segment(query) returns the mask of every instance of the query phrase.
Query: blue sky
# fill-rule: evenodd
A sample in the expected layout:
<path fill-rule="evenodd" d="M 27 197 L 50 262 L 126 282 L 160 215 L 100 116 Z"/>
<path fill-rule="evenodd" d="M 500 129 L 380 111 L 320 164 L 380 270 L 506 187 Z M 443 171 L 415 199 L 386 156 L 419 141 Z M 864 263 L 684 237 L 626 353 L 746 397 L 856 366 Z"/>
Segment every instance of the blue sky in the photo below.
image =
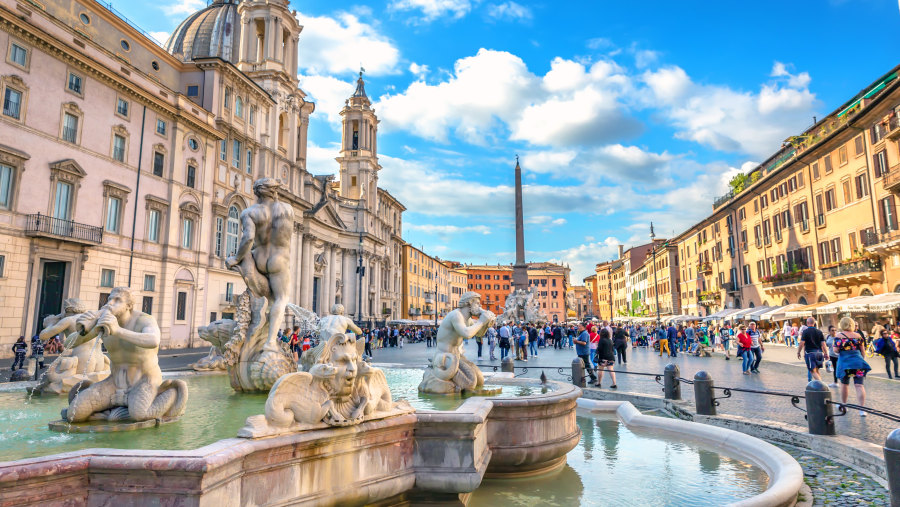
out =
<path fill-rule="evenodd" d="M 339 110 L 352 91 L 359 65 L 366 67 L 367 90 L 379 117 L 380 184 L 407 205 L 403 236 L 409 242 L 443 258 L 478 263 L 508 263 L 514 259 L 513 170 L 516 154 L 521 156 L 525 185 L 527 259 L 569 262 L 576 280 L 592 272 L 593 264 L 612 258 L 617 244 L 634 245 L 647 240 L 651 219 L 659 236 L 676 235 L 710 212 L 711 201 L 726 190 L 726 182 L 737 172 L 754 166 L 778 149 L 782 141 L 833 110 L 897 64 L 900 11 L 893 0 L 845 0 L 730 2 L 631 2 L 615 1 L 515 2 L 507 0 L 392 0 L 347 2 L 340 0 L 292 1 L 305 28 L 300 37 L 300 84 L 317 103 L 309 134 L 309 171 L 318 174 L 338 172 L 334 159 L 339 141 Z M 113 0 L 113 6 L 161 40 L 188 14 L 206 5 L 206 0 L 162 0 L 153 3 Z"/>

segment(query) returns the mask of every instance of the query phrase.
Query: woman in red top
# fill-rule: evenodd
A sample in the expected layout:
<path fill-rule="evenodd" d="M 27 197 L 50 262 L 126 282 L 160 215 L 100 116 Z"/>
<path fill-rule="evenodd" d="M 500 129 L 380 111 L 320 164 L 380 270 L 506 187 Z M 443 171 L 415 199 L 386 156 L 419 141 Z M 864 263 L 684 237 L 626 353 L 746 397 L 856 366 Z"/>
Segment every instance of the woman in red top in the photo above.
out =
<path fill-rule="evenodd" d="M 743 325 L 739 325 L 739 332 L 737 336 L 738 345 L 737 356 L 742 358 L 743 362 L 742 364 L 743 374 L 748 376 L 750 373 L 750 369 L 753 360 L 753 356 L 751 352 L 752 344 L 752 339 L 746 331 L 746 327 Z"/>

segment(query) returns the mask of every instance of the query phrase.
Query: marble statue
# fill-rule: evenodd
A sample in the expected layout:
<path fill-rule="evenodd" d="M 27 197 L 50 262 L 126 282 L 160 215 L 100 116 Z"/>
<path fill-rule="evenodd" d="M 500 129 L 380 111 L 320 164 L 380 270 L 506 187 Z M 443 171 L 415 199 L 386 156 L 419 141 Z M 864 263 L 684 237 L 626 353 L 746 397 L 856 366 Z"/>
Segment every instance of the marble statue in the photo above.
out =
<path fill-rule="evenodd" d="M 271 178 L 262 178 L 254 182 L 253 189 L 258 201 L 241 213 L 242 234 L 236 255 L 226 260 L 226 267 L 240 272 L 248 288 L 238 299 L 234 331 L 230 340 L 225 344 L 223 353 L 234 390 L 251 392 L 268 391 L 279 377 L 296 369 L 291 355 L 278 339 L 277 332 L 282 326 L 287 306 L 290 280 L 290 244 L 293 225 L 293 207 L 278 200 L 279 181 Z"/>
<path fill-rule="evenodd" d="M 535 286 L 528 289 L 519 289 L 515 290 L 508 295 L 505 302 L 504 311 L 498 319 L 502 322 L 510 323 L 527 322 L 540 325 L 549 321 L 548 317 L 541 307 L 540 302 L 537 298 L 537 294 Z"/>
<path fill-rule="evenodd" d="M 344 315 L 345 310 L 343 305 L 339 304 L 334 304 L 331 309 L 331 314 L 319 319 L 317 331 L 319 344 L 303 354 L 300 363 L 300 369 L 303 371 L 309 371 L 322 353 L 328 338 L 336 334 L 346 334 L 348 330 L 352 332 L 356 335 L 361 335 L 362 331 L 352 320 Z M 362 346 L 359 351 L 361 356 L 364 349 L 364 342 L 360 340 L 356 342 L 358 347 Z"/>
<path fill-rule="evenodd" d="M 226 371 L 226 360 L 224 354 L 225 344 L 233 337 L 236 324 L 233 320 L 227 319 L 221 319 L 213 322 L 206 326 L 202 326 L 198 327 L 198 334 L 200 338 L 212 344 L 208 355 L 193 363 L 189 366 L 196 371 Z"/>
<path fill-rule="evenodd" d="M 98 382 L 109 376 L 109 358 L 104 355 L 96 337 L 73 348 L 65 345 L 66 349 L 51 363 L 34 391 L 41 394 L 49 394 L 66 395 L 75 386 L 86 381 L 92 383 Z M 39 336 L 44 343 L 62 332 L 66 337 L 64 344 L 73 343 L 77 336 L 76 321 L 86 310 L 84 303 L 76 298 L 65 299 L 63 313 L 45 318 L 43 322 L 44 328 Z"/>
<path fill-rule="evenodd" d="M 413 412 L 412 408 L 406 401 L 394 403 L 384 374 L 380 369 L 369 366 L 359 355 L 355 337 L 349 334 L 335 333 L 323 342 L 324 346 L 310 370 L 291 373 L 279 378 L 271 389 L 265 407 L 265 414 L 248 417 L 245 427 L 238 432 L 239 437 L 255 438 L 326 427 L 355 425 L 365 421 Z"/>
<path fill-rule="evenodd" d="M 112 290 L 106 303 L 100 310 L 82 313 L 76 320 L 77 334 L 72 344 L 73 348 L 95 339 L 100 339 L 109 353 L 111 376 L 70 395 L 69 407 L 62 411 L 63 420 L 74 423 L 92 420 L 121 421 L 174 420 L 184 413 L 188 395 L 187 384 L 181 379 L 163 380 L 158 361 L 158 353 L 160 342 L 160 330 L 154 317 L 135 309 L 132 291 L 126 287 L 119 287 Z"/>
<path fill-rule="evenodd" d="M 484 378 L 478 367 L 464 356 L 462 349 L 463 340 L 483 335 L 494 322 L 496 317 L 493 313 L 481 308 L 481 296 L 474 292 L 467 292 L 460 297 L 458 308 L 450 312 L 445 316 L 438 329 L 436 341 L 436 352 L 425 372 L 418 388 L 420 392 L 439 394 L 449 394 L 470 391 L 483 386 Z"/>

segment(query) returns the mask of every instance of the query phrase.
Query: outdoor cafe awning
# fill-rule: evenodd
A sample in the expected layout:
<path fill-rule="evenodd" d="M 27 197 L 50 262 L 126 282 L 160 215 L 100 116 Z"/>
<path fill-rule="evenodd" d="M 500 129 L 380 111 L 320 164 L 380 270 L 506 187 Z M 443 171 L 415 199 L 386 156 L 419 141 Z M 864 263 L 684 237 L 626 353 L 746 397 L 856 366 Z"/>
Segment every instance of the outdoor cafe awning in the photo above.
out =
<path fill-rule="evenodd" d="M 787 305 L 774 307 L 765 312 L 759 316 L 759 320 L 763 320 L 776 321 L 784 320 L 786 317 L 785 313 L 791 310 L 799 307 L 804 305 L 794 304 Z"/>
<path fill-rule="evenodd" d="M 853 298 L 855 300 L 845 300 L 843 305 L 840 308 L 841 311 L 855 312 L 868 312 L 877 313 L 890 311 L 900 307 L 900 293 L 885 293 L 877 295 Z"/>
<path fill-rule="evenodd" d="M 718 320 L 722 320 L 737 312 L 742 311 L 739 309 L 725 309 L 703 318 L 703 321 L 706 322 Z"/>
<path fill-rule="evenodd" d="M 798 307 L 784 313 L 787 318 L 802 318 L 809 317 L 816 313 L 816 309 L 826 306 L 829 303 L 821 302 L 812 304 Z"/>
<path fill-rule="evenodd" d="M 766 313 L 776 308 L 765 306 L 761 306 L 750 309 L 747 313 L 742 315 L 743 320 L 748 320 L 757 321 L 761 320 L 761 316 Z"/>
<path fill-rule="evenodd" d="M 867 296 L 858 296 L 844 300 L 826 304 L 820 307 L 816 311 L 816 315 L 827 315 L 836 314 L 841 311 L 847 311 L 841 308 L 847 306 L 859 301 L 861 299 L 867 298 Z"/>

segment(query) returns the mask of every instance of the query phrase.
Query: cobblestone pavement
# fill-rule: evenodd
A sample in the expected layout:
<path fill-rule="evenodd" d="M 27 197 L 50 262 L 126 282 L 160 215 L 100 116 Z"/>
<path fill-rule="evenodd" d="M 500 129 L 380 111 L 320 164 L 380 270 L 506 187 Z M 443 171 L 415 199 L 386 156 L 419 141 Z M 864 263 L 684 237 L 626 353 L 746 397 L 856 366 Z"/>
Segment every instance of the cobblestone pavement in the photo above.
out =
<path fill-rule="evenodd" d="M 691 379 L 698 370 L 707 370 L 717 386 L 765 390 L 802 395 L 807 383 L 806 368 L 800 364 L 790 364 L 790 356 L 796 361 L 796 353 L 784 347 L 770 346 L 764 355 L 760 368 L 761 373 L 748 376 L 742 375 L 740 361 L 733 358 L 727 362 L 721 355 L 710 357 L 696 357 L 680 354 L 676 358 L 660 357 L 650 350 L 642 348 L 627 350 L 628 365 L 616 365 L 615 370 L 661 374 L 666 364 L 673 362 L 679 366 L 682 378 Z M 735 415 L 757 420 L 763 419 L 805 427 L 804 412 L 792 406 L 789 397 L 733 392 L 732 397 L 720 400 L 719 413 Z M 529 358 L 528 362 L 516 360 L 516 367 L 528 367 L 526 374 L 517 369 L 516 374 L 529 377 L 539 377 L 542 370 L 550 379 L 565 381 L 571 370 L 571 364 L 575 356 L 573 349 L 540 349 L 537 358 Z M 857 412 L 849 412 L 846 416 L 835 418 L 837 433 L 883 445 L 888 433 L 900 425 L 877 416 L 860 417 Z M 866 380 L 867 406 L 893 413 L 900 413 L 900 382 L 873 377 Z M 374 351 L 374 362 L 419 367 L 426 365 L 432 349 L 426 348 L 421 342 L 400 348 L 378 349 Z M 661 396 L 663 387 L 652 377 L 623 374 L 617 375 L 618 390 Z M 473 340 L 464 346 L 465 355 L 487 370 L 500 364 L 499 359 L 489 360 L 486 346 L 480 361 L 476 356 L 476 346 Z M 682 384 L 682 398 L 693 404 L 693 389 L 691 385 Z M 612 381 L 606 376 L 603 381 L 603 389 L 608 389 Z M 852 386 L 848 403 L 857 403 Z M 563 367 L 563 376 L 554 368 L 541 370 L 539 367 Z M 839 401 L 838 389 L 833 389 L 833 400 Z M 802 399 L 799 407 L 806 408 Z M 872 367 L 877 368 L 875 361 L 871 361 Z M 718 397 L 723 393 L 717 390 Z"/>
<path fill-rule="evenodd" d="M 813 492 L 813 506 L 834 506 L 839 507 L 865 505 L 870 506 L 888 506 L 890 497 L 888 490 L 866 475 L 843 466 L 826 458 L 792 446 L 774 444 L 790 454 L 800 463 L 804 473 L 804 480 Z"/>

